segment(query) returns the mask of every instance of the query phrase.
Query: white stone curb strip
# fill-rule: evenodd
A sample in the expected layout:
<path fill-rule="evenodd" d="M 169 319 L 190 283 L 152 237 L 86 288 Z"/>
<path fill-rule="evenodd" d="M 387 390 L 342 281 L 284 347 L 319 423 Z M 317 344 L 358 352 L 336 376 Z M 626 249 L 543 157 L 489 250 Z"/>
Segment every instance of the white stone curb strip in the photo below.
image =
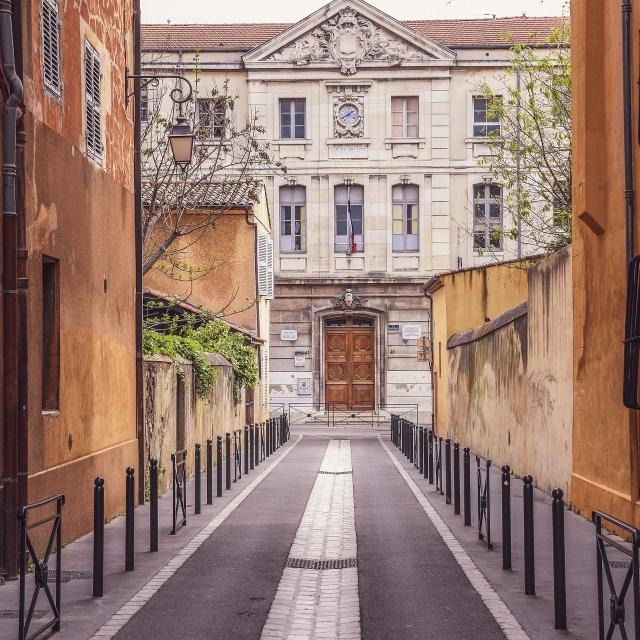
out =
<path fill-rule="evenodd" d="M 407 472 L 401 465 L 379 435 L 378 440 L 420 504 L 472 585 L 476 590 L 508 640 L 531 640 L 512 613 L 481 572 L 437 512 L 430 502 Z"/>
<path fill-rule="evenodd" d="M 283 451 L 282 455 L 269 466 L 258 476 L 219 513 L 148 582 L 100 628 L 96 631 L 90 640 L 103 640 L 114 637 L 125 624 L 142 608 L 161 587 L 197 550 L 270 473 L 282 462 L 302 439 L 304 435 L 299 435 L 297 440 L 292 443 L 290 447 Z"/>

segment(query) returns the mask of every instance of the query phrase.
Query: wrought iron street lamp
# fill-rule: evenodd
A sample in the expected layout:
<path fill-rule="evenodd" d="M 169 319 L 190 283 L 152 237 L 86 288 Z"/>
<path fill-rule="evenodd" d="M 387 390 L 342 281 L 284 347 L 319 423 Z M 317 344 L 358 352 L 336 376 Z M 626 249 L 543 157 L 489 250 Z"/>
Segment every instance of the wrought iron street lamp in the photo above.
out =
<path fill-rule="evenodd" d="M 128 105 L 129 99 L 144 88 L 150 85 L 157 88 L 160 80 L 173 79 L 186 83 L 187 87 L 186 91 L 180 86 L 174 88 L 169 95 L 172 102 L 178 106 L 178 114 L 169 135 L 169 139 L 175 164 L 184 172 L 191 162 L 193 156 L 194 134 L 182 111 L 182 106 L 192 98 L 193 88 L 189 80 L 179 75 L 157 75 L 129 74 L 127 70 L 125 79 L 125 86 L 126 104 Z M 139 81 L 133 91 L 129 92 L 129 83 L 133 79 Z"/>

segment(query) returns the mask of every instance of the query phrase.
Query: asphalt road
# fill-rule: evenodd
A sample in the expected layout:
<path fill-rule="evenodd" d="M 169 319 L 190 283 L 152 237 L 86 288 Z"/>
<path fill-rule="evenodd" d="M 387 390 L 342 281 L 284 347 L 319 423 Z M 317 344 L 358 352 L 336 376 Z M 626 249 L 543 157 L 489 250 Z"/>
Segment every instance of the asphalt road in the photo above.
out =
<path fill-rule="evenodd" d="M 259 640 L 289 552 L 324 454 L 329 438 L 305 436 L 295 449 L 247 498 L 177 572 L 118 633 L 117 640 L 202 639 Z M 362 638 L 368 640 L 461 639 L 498 640 L 504 636 L 373 434 L 370 438 L 357 437 L 352 440 L 352 452 L 358 556 L 358 569 Z"/>

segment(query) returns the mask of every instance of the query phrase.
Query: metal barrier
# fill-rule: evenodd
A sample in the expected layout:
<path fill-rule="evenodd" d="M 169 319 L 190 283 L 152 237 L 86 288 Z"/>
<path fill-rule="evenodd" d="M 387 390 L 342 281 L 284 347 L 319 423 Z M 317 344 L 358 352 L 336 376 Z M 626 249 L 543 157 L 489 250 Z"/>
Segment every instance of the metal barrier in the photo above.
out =
<path fill-rule="evenodd" d="M 55 632 L 60 631 L 61 617 L 62 533 L 62 508 L 65 502 L 65 495 L 57 495 L 33 504 L 22 507 L 18 512 L 18 519 L 20 524 L 19 589 L 19 623 L 18 640 L 29 640 L 38 636 L 50 629 Z M 54 617 L 29 636 L 29 631 L 41 589 L 45 594 L 49 605 Z M 38 527 L 52 522 L 47 544 L 41 558 L 37 553 L 32 539 L 29 532 Z M 34 565 L 34 590 L 28 610 L 26 610 L 26 589 L 27 553 Z M 55 599 L 51 593 L 49 586 L 49 560 L 55 544 L 56 560 Z M 28 522 L 30 512 L 55 503 L 55 513 L 44 517 L 32 523 Z"/>
<path fill-rule="evenodd" d="M 477 519 L 478 537 L 480 541 L 485 541 L 489 550 L 493 549 L 493 545 L 491 541 L 491 509 L 490 480 L 491 460 L 483 458 L 476 454 L 477 482 Z"/>
<path fill-rule="evenodd" d="M 287 406 L 288 412 L 288 421 L 289 425 L 301 424 L 306 423 L 312 419 L 318 424 L 325 424 L 328 428 L 330 425 L 330 411 L 327 411 L 324 407 L 320 408 L 317 404 L 311 403 L 291 403 Z"/>
<path fill-rule="evenodd" d="M 171 454 L 173 482 L 172 493 L 172 535 L 176 535 L 177 525 L 186 526 L 187 522 L 186 497 L 187 471 L 187 450 L 184 449 Z M 181 513 L 182 519 L 178 523 L 178 514 Z"/>
<path fill-rule="evenodd" d="M 622 638 L 627 638 L 625 602 L 630 586 L 632 589 L 632 599 L 634 626 L 634 640 L 640 640 L 640 571 L 639 563 L 640 531 L 624 522 L 599 511 L 593 511 L 592 518 L 596 531 L 599 638 L 603 640 L 612 638 L 613 634 L 617 627 Z M 616 586 L 611 570 L 611 566 L 608 556 L 608 550 L 612 547 L 632 559 L 619 589 Z M 630 548 L 603 530 L 603 523 L 608 528 L 615 527 L 629 535 L 631 539 Z M 605 579 L 609 593 L 609 621 L 605 636 L 605 620 L 604 583 Z"/>
<path fill-rule="evenodd" d="M 242 478 L 242 429 L 238 429 L 233 432 L 234 440 L 234 476 L 233 483 L 237 482 L 237 480 Z"/>

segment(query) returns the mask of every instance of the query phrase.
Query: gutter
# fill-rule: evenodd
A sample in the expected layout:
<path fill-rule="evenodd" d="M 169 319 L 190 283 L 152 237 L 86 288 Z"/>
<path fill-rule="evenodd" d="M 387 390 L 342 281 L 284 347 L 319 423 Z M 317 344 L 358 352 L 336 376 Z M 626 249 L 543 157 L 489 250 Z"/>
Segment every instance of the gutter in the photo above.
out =
<path fill-rule="evenodd" d="M 2 258 L 3 380 L 4 384 L 3 401 L 3 412 L 4 428 L 3 529 L 2 566 L 7 577 L 14 578 L 17 572 L 17 522 L 16 515 L 18 508 L 18 453 L 20 401 L 19 380 L 20 370 L 19 353 L 20 343 L 18 277 L 18 210 L 17 183 L 18 165 L 17 150 L 18 122 L 23 114 L 23 85 L 16 69 L 16 57 L 14 47 L 14 33 L 12 0 L 0 0 L 0 45 L 2 53 L 2 70 L 9 87 L 9 94 L 4 104 L 2 181 Z M 17 30 L 22 27 L 18 21 Z"/>
<path fill-rule="evenodd" d="M 623 79 L 624 163 L 624 193 L 626 217 L 626 253 L 627 263 L 630 264 L 634 256 L 635 210 L 635 191 L 633 167 L 634 160 L 633 155 L 632 90 L 631 70 L 632 64 L 632 0 L 623 0 L 621 5 L 622 17 L 622 45 Z"/>

